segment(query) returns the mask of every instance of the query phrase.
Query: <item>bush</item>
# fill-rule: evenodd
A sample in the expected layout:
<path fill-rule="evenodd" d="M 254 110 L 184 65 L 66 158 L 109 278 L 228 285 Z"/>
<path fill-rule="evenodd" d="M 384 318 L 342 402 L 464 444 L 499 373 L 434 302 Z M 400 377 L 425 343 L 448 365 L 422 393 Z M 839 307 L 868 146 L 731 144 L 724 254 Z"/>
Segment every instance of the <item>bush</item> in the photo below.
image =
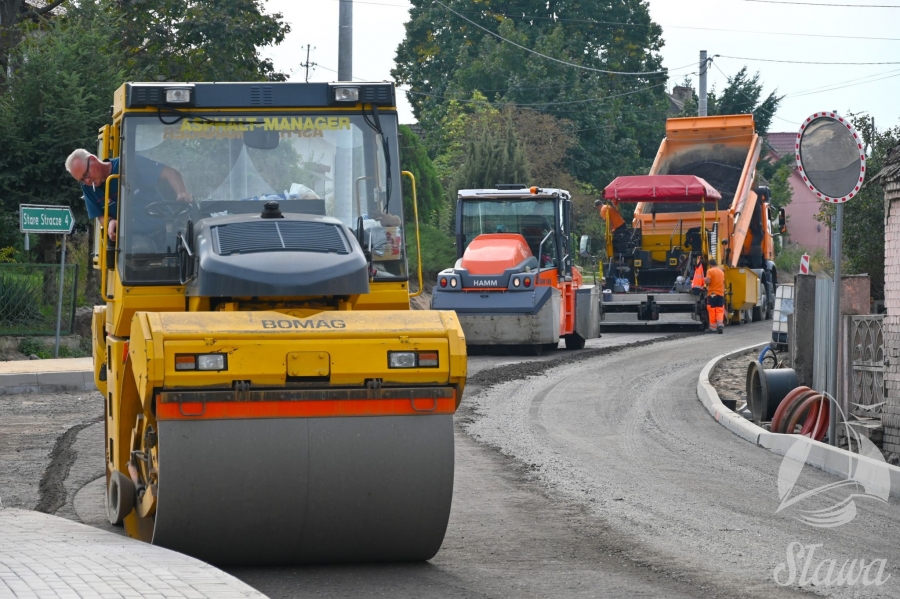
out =
<path fill-rule="evenodd" d="M 778 270 L 778 283 L 793 283 L 793 278 L 799 271 L 801 256 L 805 254 L 810 254 L 810 274 L 815 274 L 821 276 L 830 276 L 833 271 L 833 264 L 823 248 L 818 248 L 811 252 L 796 244 L 787 244 L 778 253 L 775 259 L 776 266 Z"/>
<path fill-rule="evenodd" d="M 426 224 L 420 224 L 420 237 L 422 252 L 423 282 L 427 283 L 432 281 L 441 270 L 452 267 L 455 263 L 456 257 L 455 239 L 435 226 Z M 407 253 L 409 261 L 411 279 L 415 279 L 415 274 L 417 267 L 417 259 L 415 228 L 415 223 L 407 223 L 406 228 Z"/>
<path fill-rule="evenodd" d="M 34 355 L 41 359 L 52 359 L 54 356 L 54 346 L 45 342 L 43 343 L 33 338 L 29 338 L 22 341 L 19 345 L 19 351 L 24 354 L 29 356 Z M 61 346 L 59 349 L 59 358 L 74 358 L 91 357 L 92 351 L 89 340 L 86 344 L 83 338 L 79 348 L 73 349 Z"/>

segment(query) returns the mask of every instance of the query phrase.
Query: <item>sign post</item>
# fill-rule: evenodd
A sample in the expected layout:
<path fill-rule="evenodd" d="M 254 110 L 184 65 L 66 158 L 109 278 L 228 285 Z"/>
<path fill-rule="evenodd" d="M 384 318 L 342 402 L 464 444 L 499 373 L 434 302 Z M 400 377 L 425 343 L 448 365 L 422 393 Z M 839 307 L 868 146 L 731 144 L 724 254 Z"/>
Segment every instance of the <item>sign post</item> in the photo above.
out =
<path fill-rule="evenodd" d="M 828 364 L 827 391 L 835 402 L 836 409 L 839 340 L 843 216 L 844 204 L 860 192 L 865 176 L 865 155 L 861 138 L 850 122 L 835 111 L 816 112 L 802 123 L 796 139 L 796 159 L 799 172 L 804 182 L 820 200 L 836 205 L 832 250 L 832 257 L 834 264 L 834 280 L 832 353 Z M 830 413 L 828 434 L 830 445 L 836 445 L 837 419 L 833 408 Z"/>
<path fill-rule="evenodd" d="M 75 223 L 74 217 L 70 208 L 65 206 L 26 205 L 22 204 L 20 208 L 20 231 L 26 234 L 30 233 L 61 234 L 62 238 L 61 261 L 60 266 L 55 348 L 54 353 L 55 358 L 59 358 L 62 305 L 63 301 L 65 266 L 67 235 L 71 234 Z"/>

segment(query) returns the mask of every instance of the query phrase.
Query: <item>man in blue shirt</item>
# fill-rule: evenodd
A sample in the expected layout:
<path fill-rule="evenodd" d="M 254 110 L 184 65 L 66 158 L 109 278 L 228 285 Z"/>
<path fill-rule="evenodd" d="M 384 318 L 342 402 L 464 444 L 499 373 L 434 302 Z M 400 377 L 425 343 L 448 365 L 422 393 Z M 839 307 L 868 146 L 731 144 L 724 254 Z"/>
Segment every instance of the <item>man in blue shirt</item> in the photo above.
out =
<path fill-rule="evenodd" d="M 77 149 L 70 154 L 65 163 L 66 169 L 81 185 L 89 218 L 102 218 L 104 214 L 104 205 L 106 181 L 110 176 L 119 173 L 119 158 L 114 158 L 105 163 L 85 149 Z M 156 188 L 160 181 L 166 181 L 175 193 L 177 201 L 191 202 L 192 198 L 187 190 L 181 174 L 176 170 L 142 156 L 134 155 L 129 166 L 128 182 L 136 195 L 142 190 L 151 190 Z M 111 240 L 115 240 L 117 235 L 117 214 L 119 190 L 118 178 L 110 182 L 109 225 L 108 234 Z M 160 200 L 165 199 L 159 195 Z"/>

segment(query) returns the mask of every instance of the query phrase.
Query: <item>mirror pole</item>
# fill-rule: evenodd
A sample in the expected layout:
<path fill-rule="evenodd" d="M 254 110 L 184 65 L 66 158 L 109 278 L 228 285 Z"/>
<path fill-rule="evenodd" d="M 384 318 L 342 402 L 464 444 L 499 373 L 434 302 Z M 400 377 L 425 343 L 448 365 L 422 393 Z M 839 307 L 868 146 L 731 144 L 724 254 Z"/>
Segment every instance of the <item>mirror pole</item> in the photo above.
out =
<path fill-rule="evenodd" d="M 832 318 L 832 335 L 831 352 L 827 385 L 829 393 L 835 401 L 835 405 L 829 412 L 828 436 L 830 445 L 836 446 L 837 426 L 837 398 L 839 397 L 838 378 L 839 347 L 841 346 L 839 333 L 841 317 L 840 299 L 841 295 L 842 240 L 843 218 L 844 204 L 839 202 L 836 206 L 835 223 L 832 244 L 832 254 L 834 265 L 834 280 Z"/>

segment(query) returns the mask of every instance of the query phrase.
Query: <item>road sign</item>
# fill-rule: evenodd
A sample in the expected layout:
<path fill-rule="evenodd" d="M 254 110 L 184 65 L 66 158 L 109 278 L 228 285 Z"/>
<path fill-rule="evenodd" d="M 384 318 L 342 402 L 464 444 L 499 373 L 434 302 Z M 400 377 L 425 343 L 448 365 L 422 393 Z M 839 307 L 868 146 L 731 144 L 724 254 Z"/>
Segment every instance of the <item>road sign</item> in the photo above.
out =
<path fill-rule="evenodd" d="M 809 274 L 809 262 L 810 258 L 808 254 L 801 255 L 800 268 L 800 274 Z"/>
<path fill-rule="evenodd" d="M 26 233 L 43 233 L 70 234 L 74 228 L 75 220 L 71 208 L 64 206 L 23 205 L 20 208 L 20 231 Z"/>

